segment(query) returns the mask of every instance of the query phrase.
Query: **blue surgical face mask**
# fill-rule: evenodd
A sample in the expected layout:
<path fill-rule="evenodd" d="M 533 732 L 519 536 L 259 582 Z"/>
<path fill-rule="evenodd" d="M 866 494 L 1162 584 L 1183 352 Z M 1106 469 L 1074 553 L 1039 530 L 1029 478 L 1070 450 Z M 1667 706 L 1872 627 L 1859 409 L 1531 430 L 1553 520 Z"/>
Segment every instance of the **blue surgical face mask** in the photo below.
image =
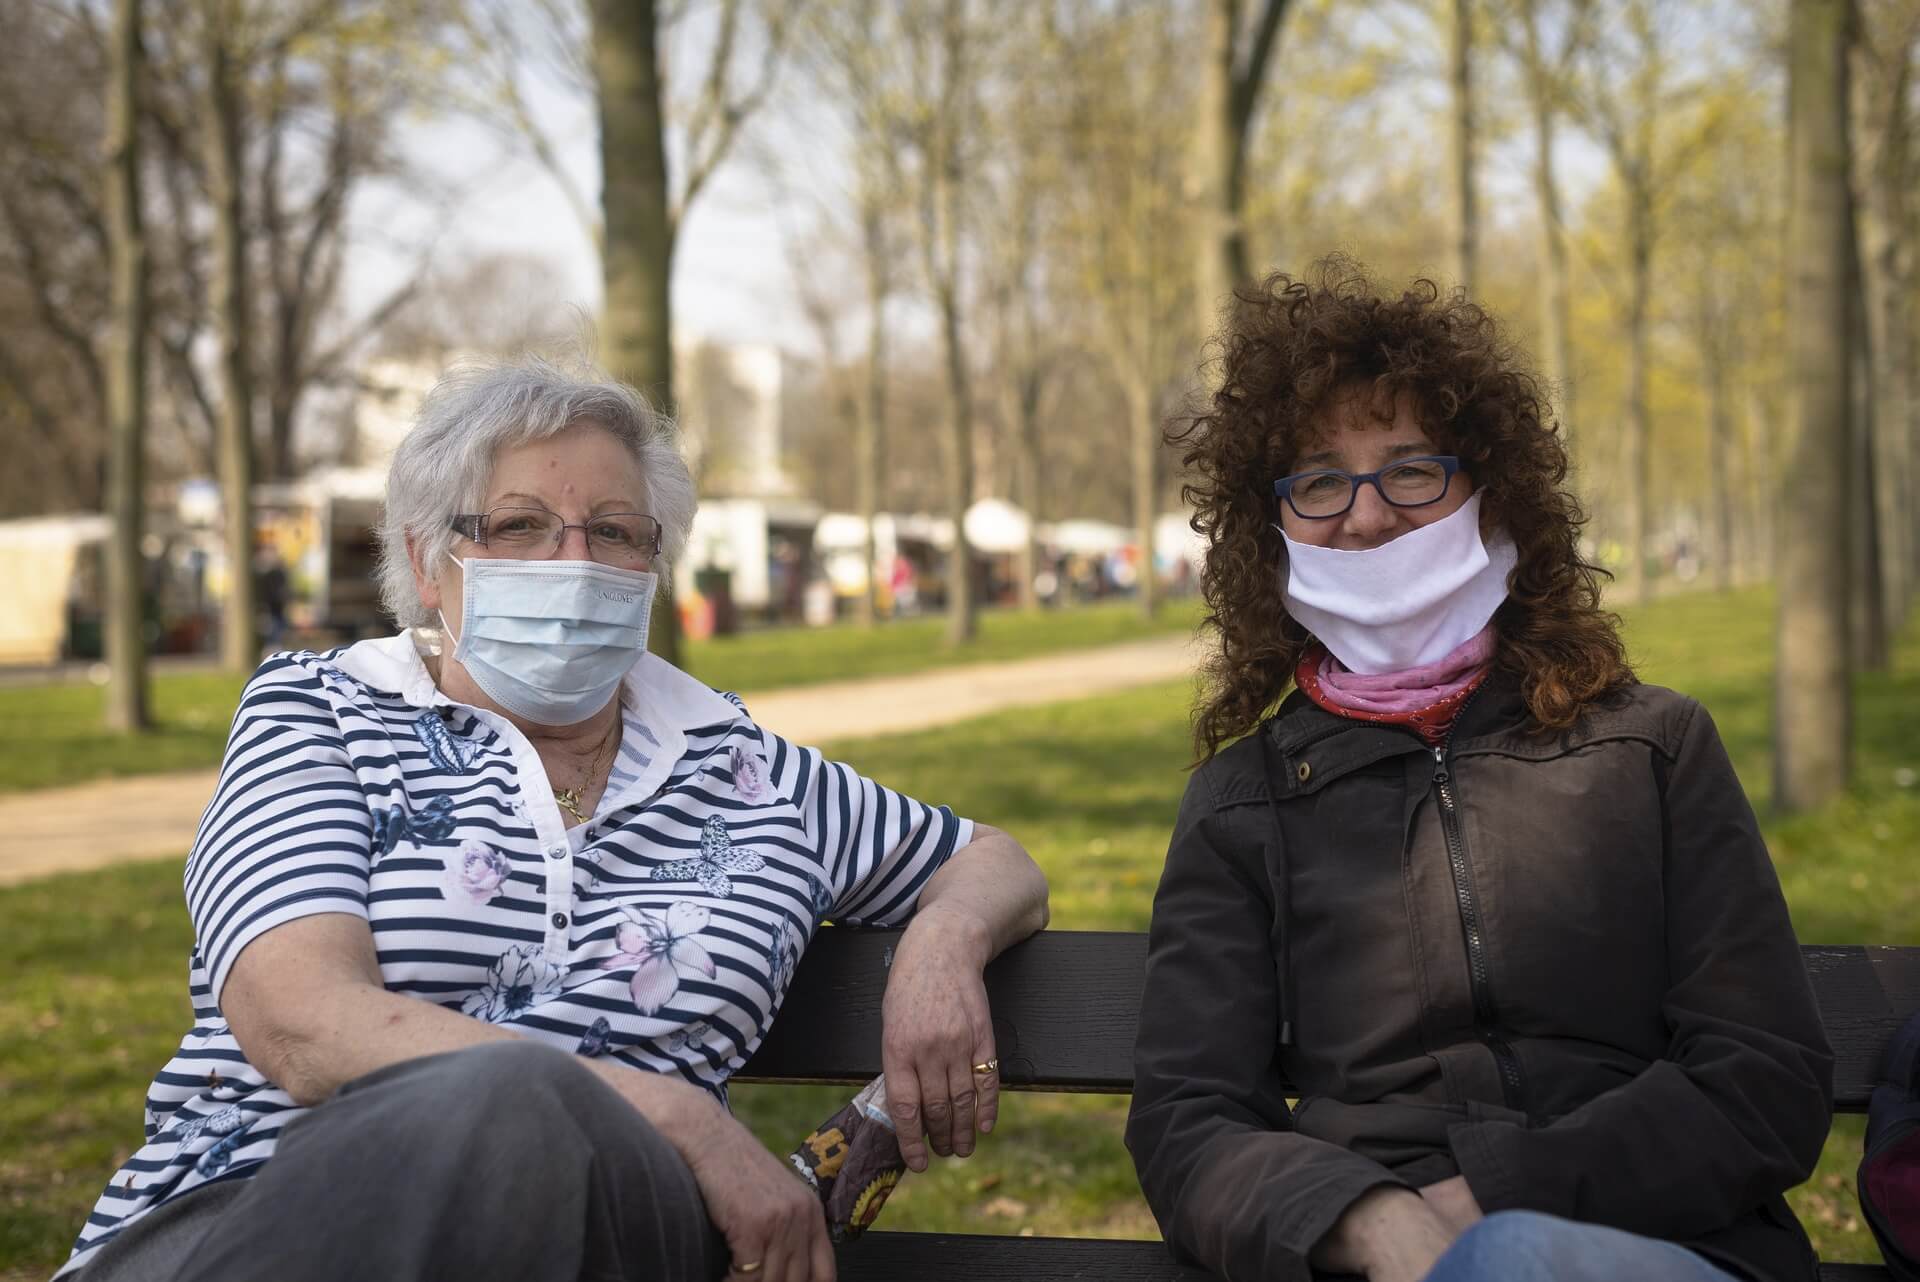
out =
<path fill-rule="evenodd" d="M 657 576 L 652 572 L 618 569 L 587 561 L 454 558 L 464 571 L 463 607 L 453 655 L 483 692 L 508 712 L 540 725 L 571 725 L 587 719 L 606 705 L 645 649 Z"/>

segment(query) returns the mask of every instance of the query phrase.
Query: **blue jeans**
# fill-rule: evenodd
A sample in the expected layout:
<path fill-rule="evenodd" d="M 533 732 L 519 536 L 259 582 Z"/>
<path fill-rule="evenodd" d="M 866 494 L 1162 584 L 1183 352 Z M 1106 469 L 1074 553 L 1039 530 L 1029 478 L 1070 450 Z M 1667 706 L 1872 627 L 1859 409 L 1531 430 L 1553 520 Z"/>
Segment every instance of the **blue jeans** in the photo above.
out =
<path fill-rule="evenodd" d="M 1702 1256 L 1676 1244 L 1607 1227 L 1576 1222 L 1536 1212 L 1512 1210 L 1493 1213 L 1464 1232 L 1441 1257 L 1429 1273 L 1425 1282 L 1488 1282 L 1518 1278 L 1536 1282 L 1735 1282 L 1735 1276 L 1715 1266 Z"/>

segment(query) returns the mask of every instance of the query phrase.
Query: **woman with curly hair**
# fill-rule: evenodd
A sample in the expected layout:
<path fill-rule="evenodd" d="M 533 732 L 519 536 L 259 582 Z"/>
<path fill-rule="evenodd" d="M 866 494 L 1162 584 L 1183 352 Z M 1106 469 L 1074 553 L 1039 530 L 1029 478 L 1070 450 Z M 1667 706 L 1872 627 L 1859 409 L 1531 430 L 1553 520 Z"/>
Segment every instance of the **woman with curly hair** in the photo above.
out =
<path fill-rule="evenodd" d="M 1202 583 L 1220 644 L 1195 726 L 1198 754 L 1155 901 L 1128 1138 L 1148 1200 L 1175 1252 L 1230 1279 L 1306 1279 L 1315 1268 L 1383 1281 L 1504 1279 L 1811 1280 L 1816 1261 L 1781 1194 L 1812 1171 L 1830 1122 L 1831 1060 L 1777 880 L 1754 818 L 1709 716 L 1692 698 L 1637 682 L 1578 537 L 1585 516 L 1566 487 L 1567 457 L 1534 378 L 1484 310 L 1425 281 L 1386 297 L 1350 261 L 1330 259 L 1305 280 L 1279 275 L 1242 293 L 1224 338 L 1224 378 L 1208 409 L 1179 431 L 1207 553 Z"/>

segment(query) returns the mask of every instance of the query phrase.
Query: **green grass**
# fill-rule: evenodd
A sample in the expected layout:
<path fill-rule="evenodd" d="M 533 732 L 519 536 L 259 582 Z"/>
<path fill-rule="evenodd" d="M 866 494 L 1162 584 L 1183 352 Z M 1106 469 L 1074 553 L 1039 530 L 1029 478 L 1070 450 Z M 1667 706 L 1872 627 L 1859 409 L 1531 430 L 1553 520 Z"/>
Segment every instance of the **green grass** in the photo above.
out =
<path fill-rule="evenodd" d="M 190 941 L 174 862 L 68 876 L 0 890 L 0 1092 L 0 1280 L 42 1278 L 59 1262 L 104 1179 L 137 1141 L 143 1088 L 186 1028 L 185 960 Z M 835 752 L 895 785 L 1004 826 L 1023 838 L 1051 875 L 1057 929 L 1143 929 L 1187 759 L 1184 682 L 1113 696 L 999 715 L 932 733 L 841 743 Z M 1859 683 L 1857 780 L 1849 795 L 1815 815 L 1765 824 L 1803 941 L 1920 945 L 1920 889 L 1910 871 L 1920 842 L 1920 789 L 1901 785 L 1895 771 L 1920 769 L 1920 631 L 1909 635 L 1895 676 L 1865 676 Z M 943 1163 L 904 1182 L 882 1221 L 892 1228 L 1150 1237 L 1153 1232 L 1120 1139 L 1125 1101 L 1097 1097 L 1011 1095 L 1003 1102 L 1001 1126 L 972 1161 Z M 1713 712 L 1751 794 L 1766 797 L 1771 600 L 1759 592 L 1661 601 L 1630 619 L 1630 638 L 1644 678 L 1700 694 Z M 1791 1198 L 1827 1260 L 1876 1259 L 1852 1198 L 1862 1130 L 1858 1119 L 1840 1120 L 1814 1179 Z M 846 1098 L 835 1088 L 738 1087 L 735 1107 L 770 1145 L 784 1151 Z"/>
<path fill-rule="evenodd" d="M 846 623 L 822 629 L 787 628 L 748 633 L 689 645 L 689 670 L 715 688 L 745 692 L 760 691 L 843 680 L 903 674 L 956 665 L 1004 661 L 1193 630 L 1202 615 L 1197 600 L 1189 598 L 1167 603 L 1152 622 L 1142 618 L 1131 601 L 1048 611 L 997 610 L 981 612 L 977 638 L 960 649 L 947 646 L 945 617 L 931 616 L 892 621 L 867 631 Z"/>
<path fill-rule="evenodd" d="M 1152 622 L 1142 619 L 1130 602 L 1052 611 L 984 611 L 976 639 L 961 648 L 946 645 L 944 618 L 928 617 L 891 621 L 869 631 L 847 624 L 820 629 L 782 628 L 688 644 L 689 669 L 716 689 L 750 692 L 1017 659 L 1192 630 L 1201 616 L 1196 601 L 1171 602 Z M 154 731 L 137 737 L 116 736 L 102 728 L 103 692 L 85 683 L 0 689 L 0 793 L 58 786 L 94 779 L 218 765 L 243 675 L 229 673 L 164 674 L 152 682 Z"/>

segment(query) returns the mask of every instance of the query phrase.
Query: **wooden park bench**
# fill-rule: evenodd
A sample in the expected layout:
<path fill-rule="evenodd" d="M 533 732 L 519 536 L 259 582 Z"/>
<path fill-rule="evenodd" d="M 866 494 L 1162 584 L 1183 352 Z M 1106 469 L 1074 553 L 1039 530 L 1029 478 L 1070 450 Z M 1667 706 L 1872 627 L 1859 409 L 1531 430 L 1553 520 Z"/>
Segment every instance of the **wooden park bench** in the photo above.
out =
<path fill-rule="evenodd" d="M 1010 950 L 987 970 L 1003 1084 L 1009 1090 L 1128 1094 L 1132 1086 L 1132 1053 L 1144 976 L 1146 936 L 1138 933 L 1045 932 Z M 738 1080 L 751 1082 L 862 1084 L 880 1071 L 881 997 L 897 931 L 829 928 L 809 948 L 771 1033 Z M 848 1282 L 979 1282 L 1099 1279 L 1117 1282 L 1203 1282 L 1209 1274 L 1173 1262 L 1161 1242 L 912 1233 L 876 1230 L 841 1250 L 839 1275 Z M 1834 1105 L 1839 1112 L 1864 1113 L 1890 1037 L 1903 1016 L 1920 1008 L 1920 947 L 1805 947 L 1804 952 L 1828 1035 L 1836 1055 Z M 1889 1275 L 1881 1265 L 1825 1264 L 1821 1282 L 1885 1282 Z"/>

